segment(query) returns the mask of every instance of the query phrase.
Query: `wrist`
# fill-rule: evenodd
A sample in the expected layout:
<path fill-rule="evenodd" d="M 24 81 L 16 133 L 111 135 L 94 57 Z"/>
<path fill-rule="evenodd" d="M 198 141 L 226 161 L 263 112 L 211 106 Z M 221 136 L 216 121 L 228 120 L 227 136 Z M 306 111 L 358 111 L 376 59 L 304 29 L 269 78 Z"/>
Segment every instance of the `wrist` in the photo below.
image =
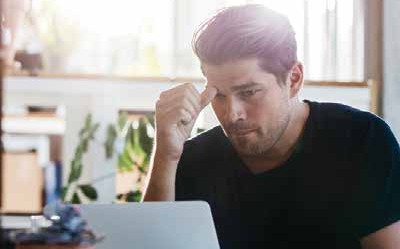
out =
<path fill-rule="evenodd" d="M 178 163 L 182 154 L 183 146 L 177 146 L 173 144 L 171 145 L 170 143 L 166 143 L 157 139 L 155 143 L 154 152 L 154 157 L 164 162 Z"/>
<path fill-rule="evenodd" d="M 172 155 L 169 154 L 159 150 L 160 149 L 156 149 L 154 154 L 153 161 L 154 167 L 158 167 L 160 165 L 164 168 L 177 168 L 178 163 L 180 159 L 180 156 Z"/>

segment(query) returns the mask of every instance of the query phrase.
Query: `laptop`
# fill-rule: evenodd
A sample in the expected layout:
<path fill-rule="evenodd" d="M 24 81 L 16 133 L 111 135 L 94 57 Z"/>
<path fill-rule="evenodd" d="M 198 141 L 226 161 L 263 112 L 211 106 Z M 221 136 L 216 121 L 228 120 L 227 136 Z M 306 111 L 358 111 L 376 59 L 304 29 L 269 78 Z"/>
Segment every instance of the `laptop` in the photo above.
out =
<path fill-rule="evenodd" d="M 209 205 L 203 201 L 183 201 L 181 202 L 151 202 L 119 204 L 87 204 L 77 205 L 81 210 L 82 216 L 87 220 L 89 227 L 97 234 L 105 236 L 104 239 L 95 246 L 96 249 L 108 249 L 112 248 L 125 249 L 185 249 L 189 248 L 194 249 L 220 249 Z"/>

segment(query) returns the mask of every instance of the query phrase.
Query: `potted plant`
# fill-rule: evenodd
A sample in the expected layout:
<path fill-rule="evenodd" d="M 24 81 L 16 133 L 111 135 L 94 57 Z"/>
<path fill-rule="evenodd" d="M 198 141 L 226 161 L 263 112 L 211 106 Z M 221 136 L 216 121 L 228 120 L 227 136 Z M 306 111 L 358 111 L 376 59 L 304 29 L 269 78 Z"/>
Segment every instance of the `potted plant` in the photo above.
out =
<path fill-rule="evenodd" d="M 116 124 L 108 124 L 106 141 L 103 143 L 107 159 L 111 159 L 115 153 L 119 154 L 115 174 L 108 175 L 99 179 L 95 179 L 90 183 L 81 183 L 80 180 L 84 165 L 82 161 L 83 156 L 88 150 L 90 142 L 94 140 L 96 131 L 99 127 L 99 123 L 94 123 L 90 114 L 86 117 L 84 126 L 79 133 L 79 141 L 73 158 L 70 165 L 70 172 L 68 177 L 68 181 L 62 192 L 62 199 L 64 202 L 78 204 L 83 202 L 81 197 L 85 197 L 91 201 L 97 200 L 98 194 L 92 183 L 110 177 L 123 177 L 128 174 L 134 177 L 128 177 L 132 182 L 131 187 L 126 192 L 117 194 L 116 201 L 121 202 L 127 202 L 140 201 L 142 194 L 142 190 L 147 172 L 151 154 L 153 139 L 148 130 L 154 129 L 154 120 L 153 115 L 148 115 L 142 116 L 137 120 L 129 120 L 127 113 L 123 112 L 119 116 Z"/>

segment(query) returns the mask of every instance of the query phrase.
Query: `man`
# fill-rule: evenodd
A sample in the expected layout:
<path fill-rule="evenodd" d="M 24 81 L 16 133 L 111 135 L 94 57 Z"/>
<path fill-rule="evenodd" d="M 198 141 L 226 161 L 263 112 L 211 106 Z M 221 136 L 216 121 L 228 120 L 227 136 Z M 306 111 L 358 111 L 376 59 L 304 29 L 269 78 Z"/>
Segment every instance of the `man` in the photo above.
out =
<path fill-rule="evenodd" d="M 221 248 L 400 248 L 400 151 L 399 146 L 390 129 L 381 119 L 371 114 L 340 104 L 299 101 L 298 94 L 303 84 L 303 65 L 297 60 L 295 35 L 287 18 L 260 5 L 247 5 L 227 8 L 221 11 L 202 25 L 193 40 L 194 50 L 200 60 L 203 73 L 207 80 L 206 89 L 200 94 L 191 84 L 180 85 L 161 94 L 156 106 L 156 140 L 150 177 L 144 201 L 205 200 L 210 204 L 213 213 Z M 221 125 L 187 141 L 199 112 L 210 102 Z"/>

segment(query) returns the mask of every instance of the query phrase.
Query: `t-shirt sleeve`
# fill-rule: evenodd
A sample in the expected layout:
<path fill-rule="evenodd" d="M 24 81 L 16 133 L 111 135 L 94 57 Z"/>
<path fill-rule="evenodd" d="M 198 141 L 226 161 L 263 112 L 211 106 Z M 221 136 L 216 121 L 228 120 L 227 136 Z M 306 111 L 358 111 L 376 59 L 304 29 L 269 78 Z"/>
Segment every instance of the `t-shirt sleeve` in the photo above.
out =
<path fill-rule="evenodd" d="M 395 222 L 400 220 L 400 150 L 398 142 L 395 137 L 390 128 L 384 121 L 374 116 L 371 120 L 367 134 L 365 138 L 365 157 L 364 164 L 362 168 L 360 187 L 361 191 L 357 213 L 358 217 L 358 236 L 361 238 L 370 234 Z"/>

